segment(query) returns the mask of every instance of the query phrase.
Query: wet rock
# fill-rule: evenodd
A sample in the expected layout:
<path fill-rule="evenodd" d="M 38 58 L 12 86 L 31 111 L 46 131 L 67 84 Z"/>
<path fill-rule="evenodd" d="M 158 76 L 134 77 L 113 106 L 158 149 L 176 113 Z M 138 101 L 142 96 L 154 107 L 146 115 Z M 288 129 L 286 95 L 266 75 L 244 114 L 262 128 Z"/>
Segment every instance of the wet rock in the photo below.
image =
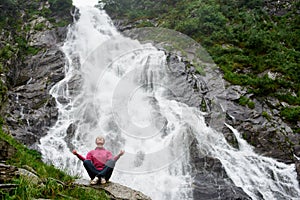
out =
<path fill-rule="evenodd" d="M 39 141 L 39 139 L 47 133 L 49 127 L 55 123 L 58 113 L 55 102 L 49 93 L 52 86 L 63 78 L 64 78 L 64 69 L 65 61 L 64 54 L 56 47 L 47 50 L 25 60 L 25 66 L 15 69 L 15 73 L 11 74 L 11 79 L 14 80 L 14 86 L 8 93 L 9 97 L 5 113 L 8 127 L 7 131 L 11 134 L 18 140 L 30 147 L 34 147 Z M 23 81 L 18 81 L 21 75 Z"/>
<path fill-rule="evenodd" d="M 299 157 L 300 157 L 300 145 L 298 144 L 293 147 L 295 149 L 293 149 L 296 156 Z"/>
<path fill-rule="evenodd" d="M 190 147 L 191 163 L 192 169 L 192 173 L 194 177 L 193 188 L 193 195 L 194 199 L 201 199 L 210 200 L 222 198 L 223 199 L 250 200 L 251 198 L 239 187 L 235 186 L 231 179 L 227 175 L 225 170 L 219 160 L 208 156 L 202 155 L 197 149 L 197 144 L 194 140 Z"/>
<path fill-rule="evenodd" d="M 298 143 L 297 140 L 290 127 L 281 120 L 280 118 L 273 114 L 273 111 L 265 102 L 255 101 L 255 108 L 251 109 L 246 106 L 242 106 L 237 103 L 233 101 L 227 101 L 227 114 L 232 117 L 226 119 L 226 123 L 233 125 L 238 131 L 242 133 L 243 138 L 247 140 L 250 144 L 254 146 L 256 152 L 264 155 L 272 157 L 284 162 L 289 163 L 293 162 L 293 142 L 294 144 Z M 268 115 L 265 113 L 270 113 Z"/>
<path fill-rule="evenodd" d="M 227 142 L 233 147 L 237 149 L 239 149 L 239 145 L 237 141 L 237 139 L 230 129 L 228 127 L 224 127 L 222 130 L 223 135 L 224 135 Z"/>
<path fill-rule="evenodd" d="M 67 135 L 65 136 L 65 140 L 70 150 L 71 150 L 75 149 L 73 143 L 72 145 L 72 140 L 73 140 L 75 136 L 75 132 L 77 128 L 76 124 L 74 123 L 72 123 L 68 126 L 67 131 Z"/>
<path fill-rule="evenodd" d="M 246 88 L 240 87 L 242 86 L 232 85 L 234 86 L 229 86 L 226 90 L 226 96 L 227 100 L 234 101 L 238 100 L 239 99 L 247 93 Z"/>
<path fill-rule="evenodd" d="M 297 174 L 297 178 L 300 183 L 300 160 L 297 160 L 295 163 L 296 170 Z"/>

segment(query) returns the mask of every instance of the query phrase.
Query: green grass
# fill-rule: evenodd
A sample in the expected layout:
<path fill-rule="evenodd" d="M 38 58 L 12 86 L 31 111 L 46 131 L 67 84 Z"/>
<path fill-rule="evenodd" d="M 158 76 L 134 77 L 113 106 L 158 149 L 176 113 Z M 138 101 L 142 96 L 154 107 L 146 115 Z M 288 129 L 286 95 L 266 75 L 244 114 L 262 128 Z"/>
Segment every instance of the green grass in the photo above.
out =
<path fill-rule="evenodd" d="M 248 106 L 250 109 L 254 109 L 255 107 L 255 103 L 248 98 L 244 96 L 243 96 L 239 99 L 238 103 L 243 106 Z"/>
<path fill-rule="evenodd" d="M 102 190 L 96 190 L 91 188 L 81 187 L 73 184 L 76 177 L 68 175 L 65 171 L 60 170 L 51 165 L 47 165 L 41 161 L 41 154 L 34 150 L 30 150 L 26 147 L 18 142 L 13 138 L 2 131 L 2 121 L 1 119 L 0 128 L 0 140 L 5 140 L 10 144 L 17 149 L 17 153 L 6 163 L 14 166 L 21 167 L 26 165 L 34 169 L 38 176 L 42 181 L 42 183 L 36 184 L 27 179 L 23 177 L 16 177 L 11 183 L 19 185 L 13 192 L 7 193 L 0 191 L 0 197 L 7 200 L 14 199 L 26 200 L 38 198 L 61 199 L 81 199 L 85 200 L 90 199 L 90 200 L 95 199 L 109 199 L 105 192 Z"/>

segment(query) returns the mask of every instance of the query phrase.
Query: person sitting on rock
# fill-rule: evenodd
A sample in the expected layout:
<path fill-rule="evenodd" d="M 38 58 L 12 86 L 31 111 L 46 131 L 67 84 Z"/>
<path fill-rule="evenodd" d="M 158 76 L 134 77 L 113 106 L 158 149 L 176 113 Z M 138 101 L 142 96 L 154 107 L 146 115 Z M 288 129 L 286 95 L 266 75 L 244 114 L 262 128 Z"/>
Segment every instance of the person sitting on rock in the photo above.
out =
<path fill-rule="evenodd" d="M 100 136 L 98 136 L 95 141 L 97 146 L 94 150 L 89 151 L 86 157 L 86 158 L 79 154 L 78 154 L 76 150 L 74 150 L 71 152 L 79 158 L 79 159 L 83 161 L 83 164 L 89 175 L 91 179 L 91 184 L 93 185 L 97 184 L 100 179 L 101 184 L 105 184 L 110 178 L 112 174 L 116 161 L 126 152 L 123 150 L 120 151 L 119 154 L 114 157 L 113 157 L 111 152 L 107 150 L 103 147 L 105 142 L 105 141 L 104 137 Z"/>

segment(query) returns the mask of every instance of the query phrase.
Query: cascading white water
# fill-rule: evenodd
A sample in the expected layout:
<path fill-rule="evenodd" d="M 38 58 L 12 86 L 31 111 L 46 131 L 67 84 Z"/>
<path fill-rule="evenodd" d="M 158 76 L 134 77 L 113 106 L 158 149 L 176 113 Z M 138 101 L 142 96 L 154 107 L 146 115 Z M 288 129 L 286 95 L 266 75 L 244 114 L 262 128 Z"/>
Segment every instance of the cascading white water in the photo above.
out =
<path fill-rule="evenodd" d="M 81 162 L 71 153 L 72 147 L 84 155 L 95 146 L 95 136 L 104 135 L 106 139 L 106 148 L 110 150 L 115 154 L 121 149 L 125 149 L 126 153 L 117 163 L 111 180 L 128 186 L 141 191 L 155 199 L 192 199 L 192 191 L 188 152 L 191 138 L 196 138 L 199 144 L 199 150 L 210 156 L 220 159 L 229 176 L 237 186 L 242 187 L 244 191 L 254 199 L 260 199 L 260 195 L 265 199 L 290 199 L 299 197 L 299 191 L 293 165 L 287 165 L 279 163 L 272 159 L 256 155 L 245 141 L 239 137 L 238 133 L 231 127 L 238 140 L 240 147 L 239 151 L 228 145 L 222 134 L 206 126 L 201 112 L 196 109 L 179 102 L 165 98 L 164 94 L 168 89 L 168 72 L 165 53 L 158 50 L 149 44 L 142 44 L 138 42 L 124 37 L 117 32 L 111 21 L 105 12 L 93 7 L 99 1 L 75 0 L 73 4 L 80 9 L 80 18 L 70 29 L 63 50 L 68 61 L 65 70 L 66 77 L 52 88 L 51 93 L 57 100 L 59 115 L 57 123 L 41 141 L 40 147 L 45 161 L 49 162 L 73 174 L 81 174 L 84 178 L 88 178 Z"/>

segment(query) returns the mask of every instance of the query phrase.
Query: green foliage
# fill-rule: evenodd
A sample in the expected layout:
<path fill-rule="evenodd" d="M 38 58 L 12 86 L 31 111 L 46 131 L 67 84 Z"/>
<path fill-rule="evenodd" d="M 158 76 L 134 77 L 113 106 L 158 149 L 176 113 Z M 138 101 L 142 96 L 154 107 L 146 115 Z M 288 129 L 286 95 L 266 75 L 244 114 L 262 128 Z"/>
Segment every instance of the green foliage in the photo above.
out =
<path fill-rule="evenodd" d="M 55 26 L 58 27 L 63 27 L 68 25 L 70 23 L 66 20 L 61 20 L 57 22 L 55 22 Z"/>
<path fill-rule="evenodd" d="M 291 105 L 300 105 L 300 95 L 298 94 L 297 96 L 290 94 L 277 94 L 276 97 L 280 100 L 286 102 Z M 297 86 L 300 87 L 300 85 Z"/>
<path fill-rule="evenodd" d="M 103 190 L 101 191 L 95 190 L 91 188 L 84 188 L 77 186 L 67 185 L 63 185 L 59 182 L 54 179 L 50 178 L 46 179 L 43 184 L 37 184 L 39 185 L 33 184 L 29 179 L 20 178 L 15 180 L 13 184 L 19 184 L 13 194 L 7 194 L 3 193 L 4 199 L 9 200 L 13 200 L 17 199 L 28 200 L 40 198 L 59 199 L 69 199 L 92 200 L 99 199 L 104 200 L 109 199 Z"/>
<path fill-rule="evenodd" d="M 46 178 L 46 177 L 50 177 L 64 181 L 71 181 L 72 177 L 69 176 L 64 172 L 55 168 L 54 166 L 46 165 L 41 161 L 41 155 L 38 151 L 29 149 L 25 146 L 17 142 L 15 139 L 8 135 L 3 132 L 2 131 L 2 127 L 0 127 L 0 139 L 2 139 L 6 141 L 13 146 L 18 150 L 16 154 L 16 155 L 8 162 L 18 167 L 22 167 L 22 166 L 26 165 L 30 166 L 37 171 L 40 176 Z"/>
<path fill-rule="evenodd" d="M 61 12 L 65 12 L 65 10 L 70 9 L 72 6 L 72 0 L 49 0 L 50 8 L 52 11 Z"/>
<path fill-rule="evenodd" d="M 46 25 L 43 23 L 38 23 L 40 24 L 36 24 L 34 27 L 34 29 L 40 31 L 46 28 Z"/>
<path fill-rule="evenodd" d="M 268 120 L 272 119 L 271 118 L 271 116 L 265 111 L 263 111 L 262 114 L 262 116 Z"/>
<path fill-rule="evenodd" d="M 244 106 L 248 106 L 250 109 L 254 109 L 255 107 L 255 103 L 245 96 L 241 96 L 243 97 L 240 97 L 239 101 L 238 101 L 240 105 Z"/>
<path fill-rule="evenodd" d="M 156 16 L 166 14 L 179 0 L 154 1 L 148 0 L 139 1 L 139 0 L 122 0 L 117 1 L 111 0 L 102 0 L 102 2 L 106 4 L 105 5 L 104 7 L 108 13 L 114 15 L 117 13 L 118 18 L 119 17 L 128 17 L 129 19 L 152 18 L 156 18 Z"/>
<path fill-rule="evenodd" d="M 300 121 L 300 106 L 296 106 L 294 107 L 289 107 L 282 109 L 281 114 L 285 119 L 291 122 L 295 122 Z"/>
<path fill-rule="evenodd" d="M 180 22 L 176 27 L 175 25 L 175 29 L 186 34 L 195 37 L 197 40 L 197 36 L 202 35 L 210 35 L 214 32 L 218 31 L 222 31 L 225 27 L 226 22 L 226 18 L 223 15 L 219 10 L 219 7 L 211 5 L 205 5 L 207 4 L 202 5 L 200 4 L 201 7 L 188 9 L 188 10 L 192 10 L 192 17 L 183 19 Z M 187 13 L 185 14 L 189 14 L 191 13 Z"/>
<path fill-rule="evenodd" d="M 0 3 L 1 7 L 8 8 L 12 8 L 16 6 L 16 0 L 0 0 Z"/>
<path fill-rule="evenodd" d="M 3 84 L 1 80 L 0 83 L 0 103 L 1 103 L 0 107 L 1 109 L 3 105 L 6 100 L 6 98 L 7 90 L 8 90 L 6 85 Z"/>
<path fill-rule="evenodd" d="M 1 50 L 0 48 L 0 59 L 1 61 L 10 59 L 11 58 L 12 58 L 16 50 L 9 44 L 5 45 Z"/>
<path fill-rule="evenodd" d="M 137 25 L 137 28 L 148 27 L 153 27 L 154 25 L 149 21 L 143 21 Z"/>
<path fill-rule="evenodd" d="M 93 200 L 97 199 L 104 200 L 109 199 L 105 193 L 104 191 L 100 191 L 89 188 L 77 187 L 73 188 L 75 189 L 65 191 L 64 194 L 65 194 L 74 198 L 82 200 Z"/>
<path fill-rule="evenodd" d="M 257 8 L 258 9 L 262 7 L 264 2 L 263 0 L 239 0 L 241 1 L 237 1 L 238 8 L 239 7 L 243 7 L 251 9 Z"/>

